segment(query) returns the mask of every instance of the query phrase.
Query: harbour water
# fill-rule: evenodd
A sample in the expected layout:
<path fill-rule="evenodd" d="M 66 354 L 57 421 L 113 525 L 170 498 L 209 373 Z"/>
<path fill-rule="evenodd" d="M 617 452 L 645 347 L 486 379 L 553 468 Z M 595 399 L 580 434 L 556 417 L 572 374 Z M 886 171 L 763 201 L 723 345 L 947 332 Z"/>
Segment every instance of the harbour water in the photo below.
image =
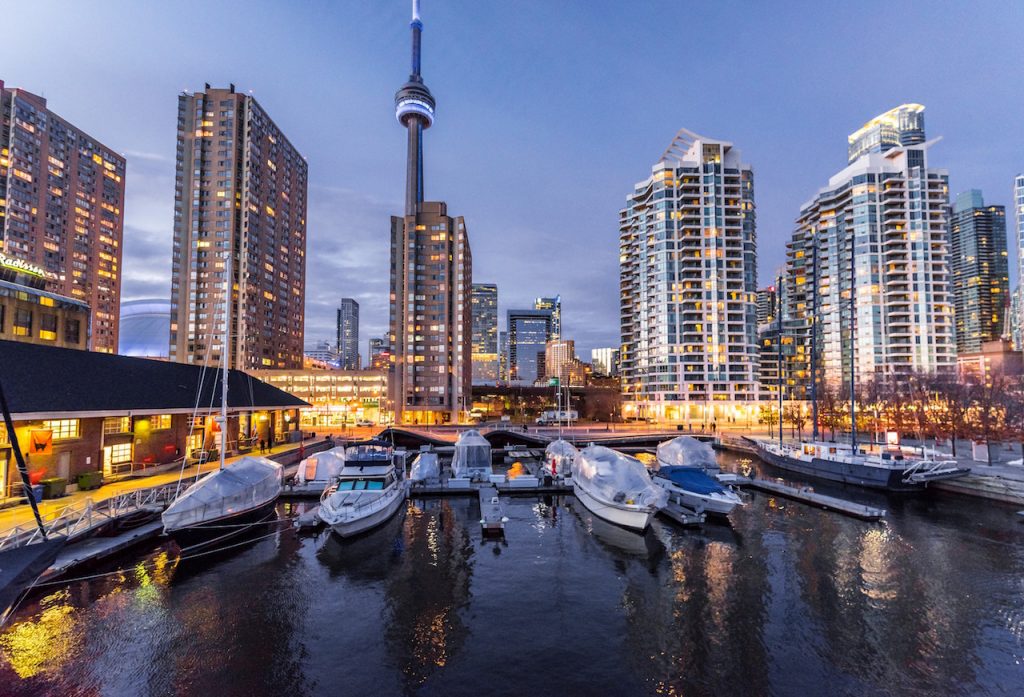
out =
<path fill-rule="evenodd" d="M 1011 507 L 929 491 L 925 496 L 864 500 L 890 509 L 885 523 L 868 523 L 756 492 L 728 527 L 710 524 L 685 531 L 660 518 L 644 537 L 596 520 L 571 497 L 502 499 L 508 520 L 504 542 L 482 539 L 476 496 L 413 501 L 402 514 L 370 535 L 344 542 L 328 534 L 302 535 L 282 524 L 241 547 L 179 562 L 172 545 L 160 545 L 118 561 L 124 572 L 50 586 L 27 599 L 0 634 L 0 694 L 5 695 L 542 695 L 598 694 L 659 695 L 1000 695 L 1024 693 L 1024 530 Z M 281 503 L 280 516 L 295 514 L 292 504 Z"/>

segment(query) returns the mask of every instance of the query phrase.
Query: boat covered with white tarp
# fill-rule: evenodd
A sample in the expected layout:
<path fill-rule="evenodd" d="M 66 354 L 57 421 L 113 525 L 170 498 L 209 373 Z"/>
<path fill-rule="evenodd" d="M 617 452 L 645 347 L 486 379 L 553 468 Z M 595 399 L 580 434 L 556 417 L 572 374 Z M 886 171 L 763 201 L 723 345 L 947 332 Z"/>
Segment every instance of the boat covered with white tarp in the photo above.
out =
<path fill-rule="evenodd" d="M 311 455 L 300 462 L 297 469 L 291 491 L 295 493 L 313 493 L 320 494 L 333 480 L 341 471 L 345 463 L 345 447 L 336 447 L 330 450 Z"/>
<path fill-rule="evenodd" d="M 667 503 L 667 495 L 665 491 L 654 485 L 645 466 L 637 459 L 603 446 L 590 446 L 580 451 L 573 464 L 572 474 L 574 491 L 577 497 L 591 513 L 603 519 L 634 530 L 644 531 L 653 517 Z"/>
<path fill-rule="evenodd" d="M 162 514 L 164 531 L 175 538 L 183 548 L 211 542 L 236 534 L 250 525 L 272 517 L 275 502 L 282 490 L 282 466 L 266 458 L 255 456 L 246 456 L 204 476 L 186 489 Z"/>
<path fill-rule="evenodd" d="M 711 444 L 690 436 L 682 436 L 660 443 L 657 447 L 657 459 L 660 465 L 668 466 L 698 467 L 713 476 L 720 470 L 715 452 Z"/>
<path fill-rule="evenodd" d="M 466 478 L 479 481 L 489 481 L 492 473 L 491 444 L 476 430 L 471 429 L 460 434 L 455 445 L 452 463 L 452 475 L 457 478 Z"/>
<path fill-rule="evenodd" d="M 419 453 L 413 461 L 410 470 L 409 478 L 411 483 L 434 481 L 436 482 L 440 477 L 440 462 L 436 453 L 428 451 L 424 451 Z"/>
<path fill-rule="evenodd" d="M 558 439 L 548 444 L 545 450 L 544 462 L 542 468 L 545 475 L 556 477 L 570 477 L 572 473 L 572 465 L 579 453 L 578 449 L 572 444 L 562 439 Z"/>

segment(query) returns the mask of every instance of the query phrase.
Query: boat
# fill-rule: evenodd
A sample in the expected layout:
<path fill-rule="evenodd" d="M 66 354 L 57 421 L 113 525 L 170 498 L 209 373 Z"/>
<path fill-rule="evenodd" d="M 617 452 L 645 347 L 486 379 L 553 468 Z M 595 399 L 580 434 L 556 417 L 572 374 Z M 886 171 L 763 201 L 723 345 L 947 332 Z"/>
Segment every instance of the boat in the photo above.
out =
<path fill-rule="evenodd" d="M 461 433 L 455 444 L 452 465 L 452 474 L 454 478 L 475 481 L 489 482 L 493 473 L 490 443 L 476 430 L 471 429 Z"/>
<path fill-rule="evenodd" d="M 430 451 L 423 451 L 417 454 L 411 465 L 409 479 L 411 484 L 424 484 L 432 483 L 436 484 L 440 479 L 440 465 L 437 453 Z"/>
<path fill-rule="evenodd" d="M 334 481 L 322 494 L 318 516 L 340 537 L 347 538 L 369 531 L 390 519 L 406 501 L 409 483 L 404 479 L 404 472 L 395 467 L 393 448 L 386 441 L 370 440 L 354 444 L 345 449 L 345 465 Z"/>
<path fill-rule="evenodd" d="M 207 546 L 239 534 L 275 516 L 275 503 L 281 492 L 283 469 L 281 465 L 264 457 L 246 456 L 230 464 L 225 464 L 227 441 L 228 367 L 226 357 L 231 355 L 231 332 L 226 330 L 220 370 L 221 384 L 221 411 L 216 420 L 220 429 L 219 468 L 199 479 L 175 498 L 162 514 L 164 533 L 172 537 L 183 550 Z M 231 260 L 229 256 L 226 262 L 224 295 L 225 301 L 225 328 L 230 327 L 230 300 Z"/>
<path fill-rule="evenodd" d="M 300 462 L 297 469 L 294 481 L 288 490 L 290 494 L 321 494 L 340 472 L 344 465 L 344 447 L 336 447 L 330 450 L 311 455 Z"/>
<path fill-rule="evenodd" d="M 480 488 L 478 495 L 481 512 L 480 526 L 484 537 L 494 536 L 499 537 L 503 535 L 507 518 L 504 514 L 500 501 L 497 488 L 493 484 Z"/>
<path fill-rule="evenodd" d="M 692 510 L 698 514 L 703 512 L 711 515 L 726 516 L 737 506 L 743 506 L 742 500 L 736 492 L 728 488 L 707 474 L 702 468 L 676 465 L 664 465 L 654 473 L 653 482 L 667 492 L 669 504 Z"/>
<path fill-rule="evenodd" d="M 579 452 L 573 463 L 572 474 L 574 492 L 583 505 L 597 517 L 635 531 L 645 531 L 656 512 L 667 503 L 667 494 L 652 483 L 651 478 L 643 464 L 637 459 L 602 446 L 589 446 Z"/>
<path fill-rule="evenodd" d="M 921 491 L 931 482 L 953 479 L 968 475 L 971 470 L 950 459 L 929 459 L 923 454 L 919 456 L 897 446 L 851 445 L 839 443 L 806 441 L 799 444 L 782 444 L 761 440 L 754 440 L 759 456 L 773 466 L 805 476 L 875 489 L 897 492 Z"/>
<path fill-rule="evenodd" d="M 542 468 L 543 474 L 555 478 L 561 477 L 567 478 L 572 476 L 572 465 L 579 452 L 573 444 L 561 439 L 557 439 L 548 444 L 545 450 L 544 462 Z"/>
<path fill-rule="evenodd" d="M 681 436 L 661 443 L 657 447 L 656 452 L 659 465 L 664 466 L 676 466 L 697 467 L 716 478 L 720 470 L 714 450 L 710 443 L 698 439 L 691 436 Z"/>

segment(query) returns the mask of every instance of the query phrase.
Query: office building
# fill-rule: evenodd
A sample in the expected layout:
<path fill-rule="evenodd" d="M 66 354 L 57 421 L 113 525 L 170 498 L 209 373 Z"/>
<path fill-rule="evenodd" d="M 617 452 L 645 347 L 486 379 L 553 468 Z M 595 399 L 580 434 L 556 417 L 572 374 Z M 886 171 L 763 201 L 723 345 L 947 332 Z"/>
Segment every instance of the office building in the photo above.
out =
<path fill-rule="evenodd" d="M 568 371 L 571 364 L 576 360 L 574 340 L 552 339 L 546 342 L 544 355 L 545 369 L 545 377 L 550 378 L 558 378 L 563 384 L 567 384 Z"/>
<path fill-rule="evenodd" d="M 370 338 L 368 344 L 368 365 L 370 370 L 387 370 L 390 365 L 390 342 L 387 336 L 382 338 Z"/>
<path fill-rule="evenodd" d="M 848 137 L 848 163 L 852 163 L 867 153 L 883 153 L 895 147 L 918 145 L 925 142 L 924 118 L 924 106 L 917 104 L 903 104 L 872 119 Z"/>
<path fill-rule="evenodd" d="M 1024 174 L 1018 174 L 1014 180 L 1013 193 L 1013 214 L 1016 232 L 1018 276 L 1024 268 Z M 1019 350 L 1024 349 L 1024 300 L 1021 296 L 1024 291 L 1024 284 L 1019 283 L 1015 296 L 1017 310 L 1012 324 L 1016 331 L 1012 337 L 1015 347 Z"/>
<path fill-rule="evenodd" d="M 520 310 L 510 309 L 507 313 L 507 366 L 508 375 L 507 380 L 509 384 L 531 385 L 545 375 L 544 355 L 547 342 L 552 339 L 552 310 L 524 309 Z"/>
<path fill-rule="evenodd" d="M 499 331 L 499 383 L 508 384 L 509 380 L 509 373 L 508 358 L 509 354 L 508 339 L 508 332 L 506 328 L 506 331 Z"/>
<path fill-rule="evenodd" d="M 498 351 L 498 292 L 496 284 L 483 284 L 473 283 L 472 288 L 472 377 L 473 385 L 497 385 L 499 368 Z"/>
<path fill-rule="evenodd" d="M 225 316 L 225 278 L 228 255 L 231 263 L 231 354 L 228 365 L 242 369 L 303 367 L 307 175 L 307 163 L 254 97 L 237 93 L 234 88 L 212 88 L 207 84 L 204 92 L 184 93 L 178 97 L 177 166 L 172 257 L 170 361 L 219 364 L 224 344 Z"/>
<path fill-rule="evenodd" d="M 337 314 L 337 350 L 340 357 L 340 367 L 344 370 L 358 370 L 361 366 L 358 346 L 359 342 L 359 305 L 357 301 L 351 298 L 342 298 Z"/>
<path fill-rule="evenodd" d="M 18 88 L 6 88 L 0 80 L 0 254 L 42 271 L 43 291 L 88 305 L 91 329 L 85 346 L 92 350 L 110 353 L 117 351 L 121 290 L 126 159 L 47 108 L 44 98 Z"/>
<path fill-rule="evenodd" d="M 617 376 L 619 372 L 619 349 L 610 347 L 606 348 L 591 349 L 591 361 L 594 374 L 605 376 Z"/>
<path fill-rule="evenodd" d="M 339 368 L 341 358 L 336 346 L 327 341 L 321 341 L 305 347 L 304 354 L 304 364 L 308 362 L 326 367 L 335 368 Z"/>
<path fill-rule="evenodd" d="M 787 252 L 784 297 L 784 330 L 794 336 L 810 362 L 813 354 L 816 377 L 835 388 L 849 383 L 852 365 L 857 383 L 918 373 L 951 372 L 956 362 L 948 268 L 948 172 L 928 167 L 929 142 L 867 152 L 830 178 L 829 183 L 801 208 Z M 812 341 L 812 325 L 818 329 Z"/>
<path fill-rule="evenodd" d="M 551 339 L 559 339 L 561 336 L 561 299 L 559 294 L 553 297 L 541 297 L 536 299 L 534 303 L 534 309 L 541 310 L 549 310 L 551 313 Z"/>
<path fill-rule="evenodd" d="M 42 268 L 28 262 L 0 254 L 0 339 L 38 345 L 80 349 L 87 349 L 89 344 L 91 311 L 87 304 L 76 299 L 45 291 L 49 275 Z"/>
<path fill-rule="evenodd" d="M 953 206 L 950 221 L 950 248 L 949 261 L 950 281 L 954 310 L 956 347 L 958 354 L 972 354 L 980 352 L 983 344 L 997 341 L 1002 338 L 1006 327 L 1006 303 L 1009 293 L 1009 284 L 1005 211 L 1003 206 L 985 206 L 981 190 L 973 189 L 958 195 Z"/>
<path fill-rule="evenodd" d="M 449 216 L 445 202 L 424 202 L 423 151 L 423 132 L 433 124 L 435 101 L 420 74 L 421 25 L 418 3 L 414 3 L 412 23 L 412 71 L 407 82 L 396 94 L 396 117 L 407 131 L 406 196 L 404 216 L 391 218 L 391 289 L 390 336 L 393 365 L 389 380 L 390 399 L 396 423 L 429 423 L 457 422 L 469 411 L 471 400 L 471 304 L 472 258 L 464 218 Z"/>
<path fill-rule="evenodd" d="M 387 370 L 326 370 L 308 369 L 304 370 L 287 370 L 253 371 L 254 377 L 311 405 L 301 411 L 300 425 L 303 430 L 323 430 L 341 428 L 368 420 L 374 424 L 389 422 L 390 415 L 386 408 L 387 388 Z"/>
<path fill-rule="evenodd" d="M 756 271 L 756 242 L 753 169 L 742 161 L 739 151 L 729 142 L 703 137 L 682 129 L 652 169 L 651 176 L 637 184 L 620 214 L 620 311 L 622 342 L 620 363 L 625 417 L 685 421 L 734 416 L 757 398 Z"/>

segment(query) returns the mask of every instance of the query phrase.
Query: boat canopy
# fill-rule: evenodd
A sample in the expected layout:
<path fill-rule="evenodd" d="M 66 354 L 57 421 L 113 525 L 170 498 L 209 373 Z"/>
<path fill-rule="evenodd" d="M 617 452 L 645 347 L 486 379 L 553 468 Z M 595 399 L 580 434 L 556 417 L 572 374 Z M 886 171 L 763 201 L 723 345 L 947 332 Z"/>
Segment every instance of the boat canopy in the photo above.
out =
<path fill-rule="evenodd" d="M 608 501 L 637 505 L 649 505 L 660 509 L 666 505 L 668 496 L 665 490 L 653 484 L 646 468 L 639 460 L 603 446 L 590 446 L 580 451 L 573 464 L 572 473 L 575 485 L 582 486 L 591 494 Z"/>
<path fill-rule="evenodd" d="M 207 475 L 189 487 L 185 492 L 175 499 L 162 515 L 165 530 L 178 530 L 258 507 L 263 504 L 273 500 L 281 493 L 282 466 L 266 458 L 253 456 L 247 456 Z"/>
<path fill-rule="evenodd" d="M 681 436 L 659 444 L 657 448 L 657 458 L 660 465 L 667 466 L 674 466 L 697 467 L 702 469 L 715 471 L 719 469 L 713 448 L 710 444 L 689 436 Z"/>
<path fill-rule="evenodd" d="M 296 480 L 300 485 L 311 481 L 324 482 L 329 481 L 340 473 L 345 463 L 344 448 L 340 447 L 312 455 L 304 459 L 299 465 L 296 475 Z"/>
<path fill-rule="evenodd" d="M 580 451 L 572 444 L 562 439 L 558 439 L 548 444 L 545 450 L 544 467 L 545 471 L 555 475 L 561 475 L 566 476 L 571 475 L 572 464 Z"/>
<path fill-rule="evenodd" d="M 376 460 L 386 460 L 390 462 L 393 449 L 391 444 L 378 438 L 349 444 L 345 449 L 344 456 L 347 461 Z"/>
<path fill-rule="evenodd" d="M 479 432 L 471 429 L 464 432 L 460 435 L 455 445 L 452 463 L 452 472 L 455 477 L 487 477 L 492 473 L 491 452 L 491 447 L 489 442 L 481 436 Z"/>
<path fill-rule="evenodd" d="M 710 477 L 699 467 L 670 466 L 663 466 L 656 475 L 669 479 L 672 483 L 689 492 L 700 494 L 707 494 L 722 493 L 726 490 L 715 480 Z"/>
<path fill-rule="evenodd" d="M 437 454 L 433 452 L 420 452 L 412 463 L 410 471 L 410 480 L 414 482 L 440 478 L 440 467 Z"/>

